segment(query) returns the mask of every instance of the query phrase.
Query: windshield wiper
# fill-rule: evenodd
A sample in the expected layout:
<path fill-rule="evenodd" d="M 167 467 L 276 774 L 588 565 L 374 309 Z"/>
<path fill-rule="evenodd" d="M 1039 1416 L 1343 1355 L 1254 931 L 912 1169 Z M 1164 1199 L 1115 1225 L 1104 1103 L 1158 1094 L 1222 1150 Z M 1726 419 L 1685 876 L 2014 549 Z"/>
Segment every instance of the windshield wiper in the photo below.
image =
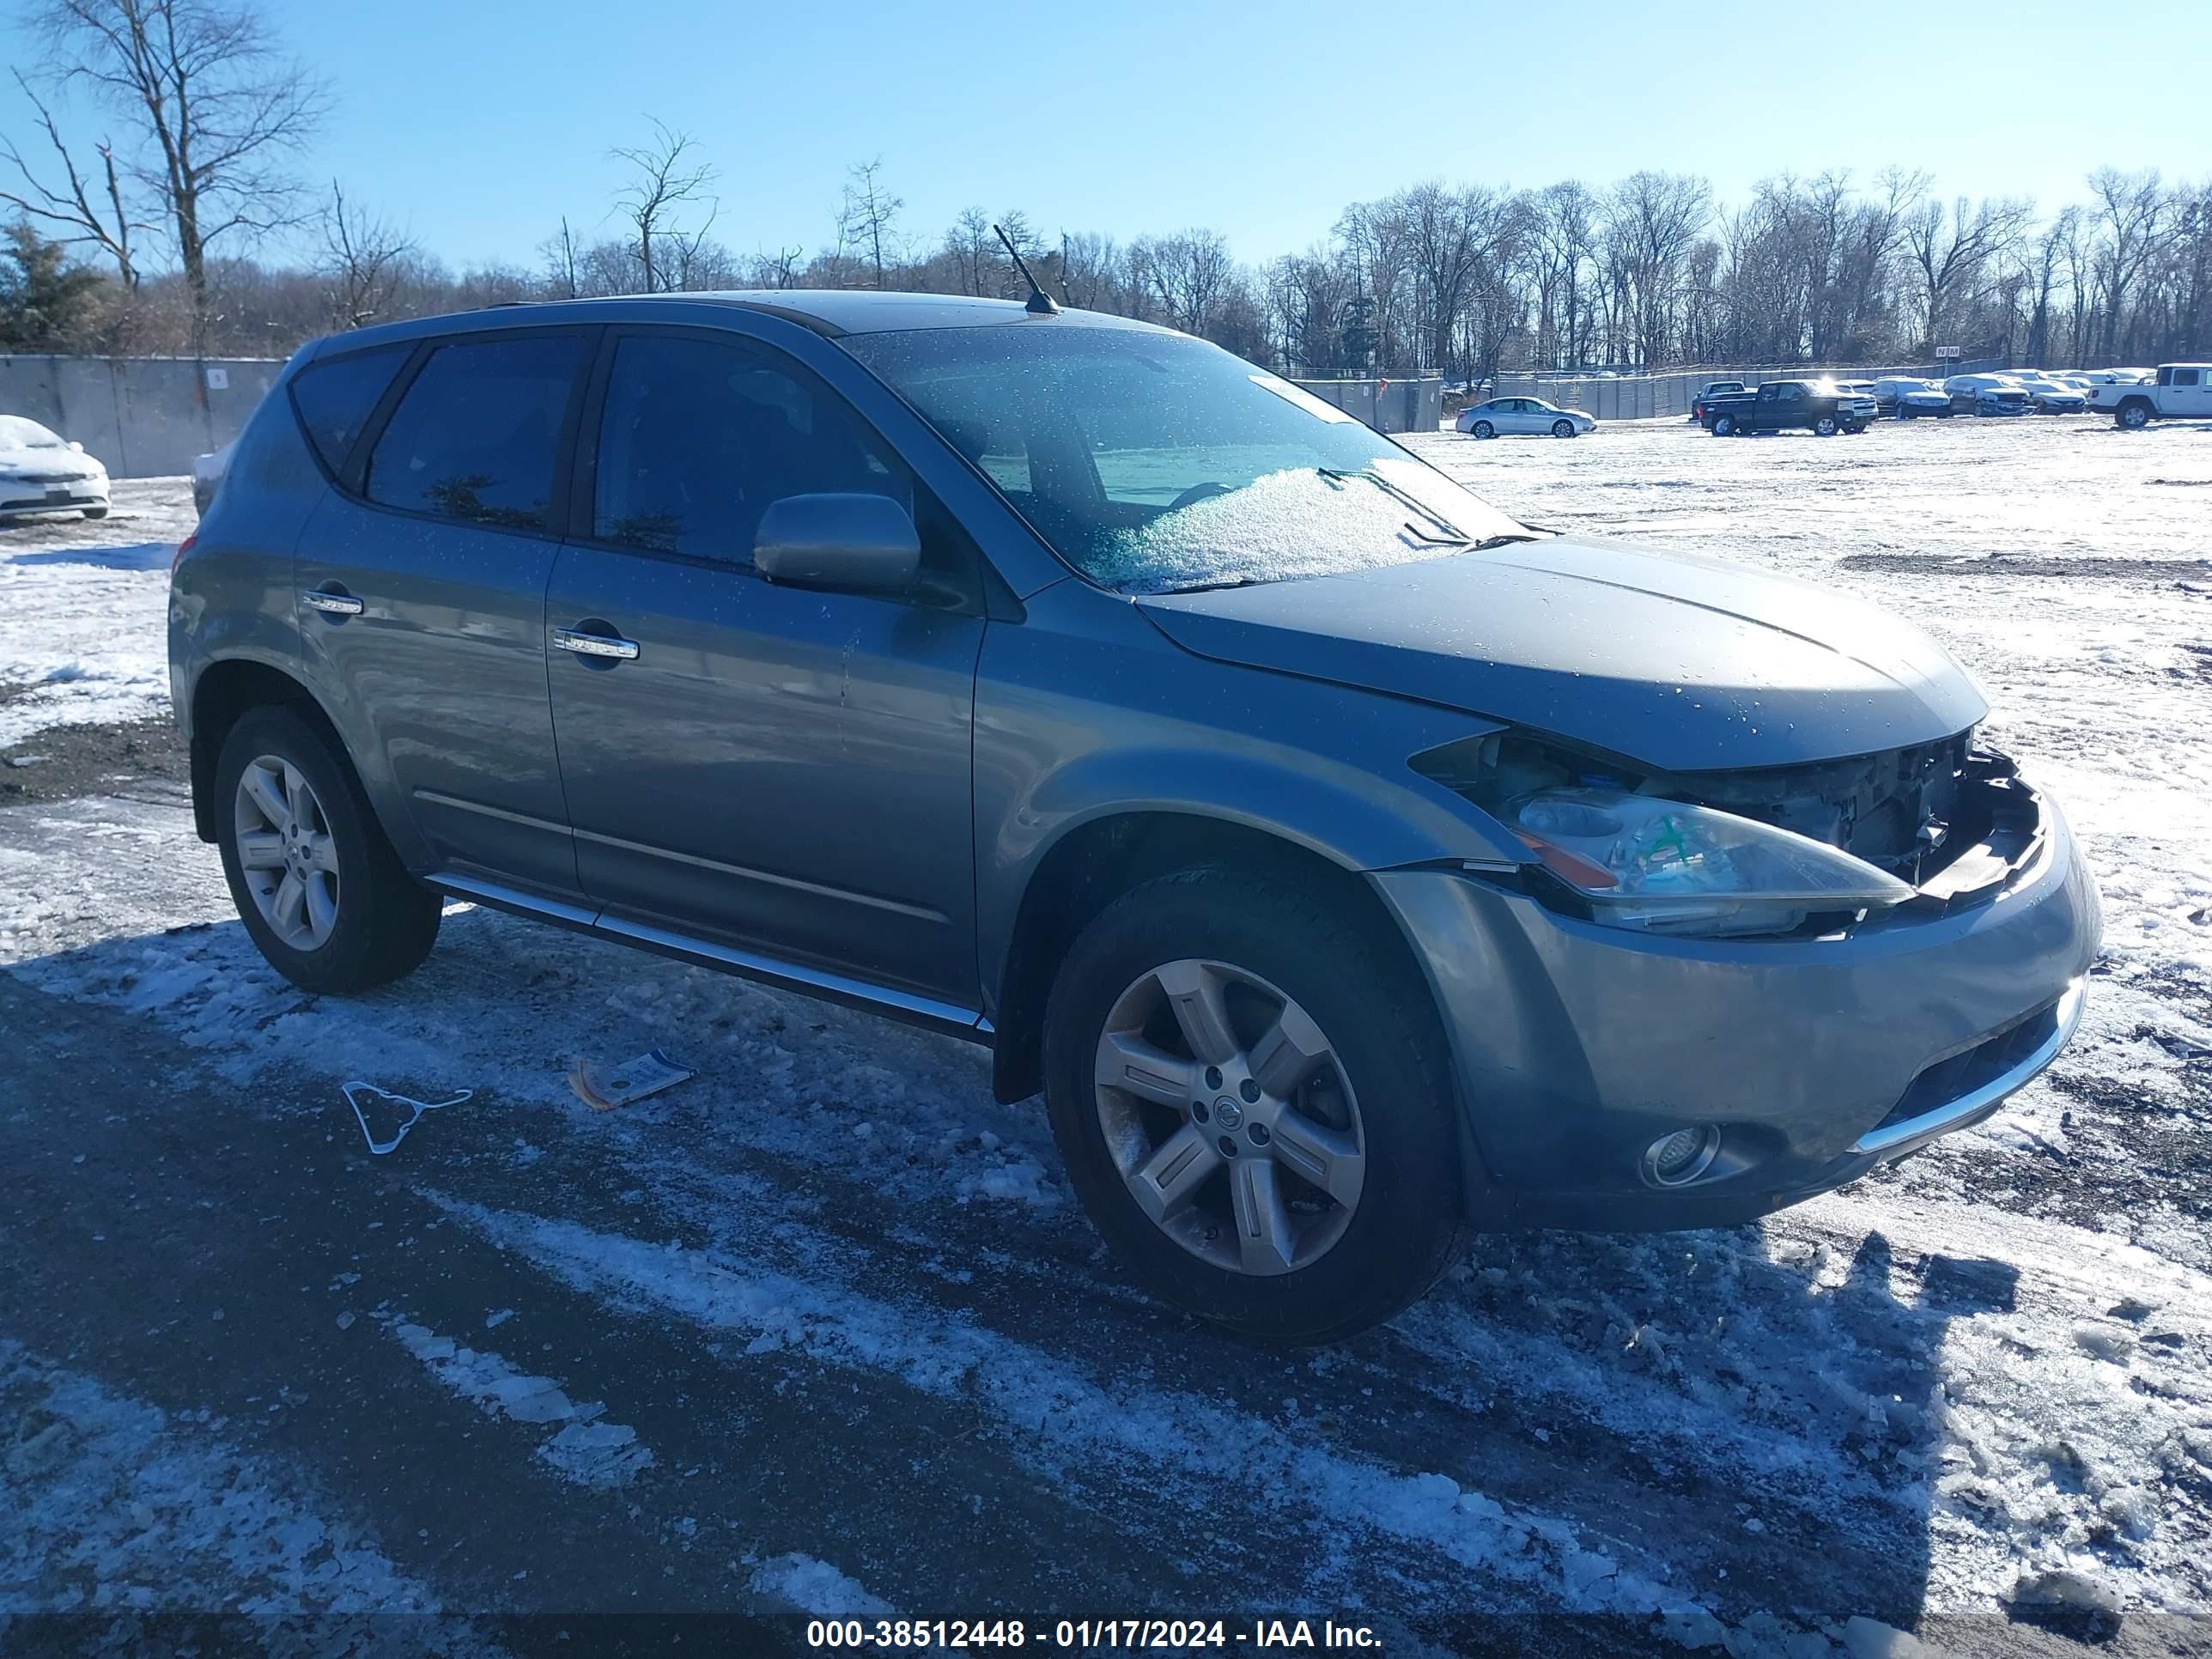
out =
<path fill-rule="evenodd" d="M 1539 539 L 1536 535 L 1526 533 L 1505 533 L 1477 539 L 1457 537 L 1439 538 L 1425 533 L 1409 520 L 1403 527 L 1407 533 L 1425 544 L 1478 551 L 1488 550 L 1510 544 L 1530 542 Z"/>
<path fill-rule="evenodd" d="M 1260 584 L 1264 579 L 1246 575 L 1237 577 L 1183 585 L 1159 590 L 1162 595 L 1179 595 L 1236 588 Z"/>
<path fill-rule="evenodd" d="M 1465 544 L 1468 539 L 1460 530 L 1416 496 L 1372 470 L 1364 469 L 1354 471 L 1321 466 L 1315 469 L 1319 475 L 1334 483 L 1356 478 L 1362 479 L 1372 484 L 1444 531 L 1451 545 Z"/>

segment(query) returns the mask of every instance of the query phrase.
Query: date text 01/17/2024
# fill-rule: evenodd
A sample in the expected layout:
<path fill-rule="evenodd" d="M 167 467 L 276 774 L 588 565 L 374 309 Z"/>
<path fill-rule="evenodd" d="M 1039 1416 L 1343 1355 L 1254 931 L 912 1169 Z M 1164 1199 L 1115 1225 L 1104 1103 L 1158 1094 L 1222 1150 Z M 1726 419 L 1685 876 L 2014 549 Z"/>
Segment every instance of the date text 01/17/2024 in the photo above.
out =
<path fill-rule="evenodd" d="M 1302 1620 L 1256 1620 L 1249 1627 L 1231 1626 L 1226 1620 L 1148 1619 L 1058 1620 L 1050 1623 L 1018 1620 L 810 1620 L 805 1629 L 808 1646 L 819 1649 L 910 1650 L 926 1648 L 1042 1648 L 1089 1651 L 1106 1650 L 1176 1651 L 1247 1648 L 1255 1650 L 1378 1650 L 1381 1644 L 1370 1626 Z"/>

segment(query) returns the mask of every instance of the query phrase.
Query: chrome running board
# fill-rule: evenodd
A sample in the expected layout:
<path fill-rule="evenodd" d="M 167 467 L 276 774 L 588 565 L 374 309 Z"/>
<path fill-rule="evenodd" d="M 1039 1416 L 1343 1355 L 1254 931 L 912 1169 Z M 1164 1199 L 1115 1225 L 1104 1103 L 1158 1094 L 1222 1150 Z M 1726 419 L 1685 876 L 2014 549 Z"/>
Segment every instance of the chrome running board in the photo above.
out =
<path fill-rule="evenodd" d="M 883 987 L 872 982 L 705 939 L 576 904 L 514 890 L 471 876 L 435 871 L 422 878 L 429 885 L 453 896 L 629 945 L 760 982 L 988 1045 L 994 1039 L 994 1027 L 980 1011 Z"/>

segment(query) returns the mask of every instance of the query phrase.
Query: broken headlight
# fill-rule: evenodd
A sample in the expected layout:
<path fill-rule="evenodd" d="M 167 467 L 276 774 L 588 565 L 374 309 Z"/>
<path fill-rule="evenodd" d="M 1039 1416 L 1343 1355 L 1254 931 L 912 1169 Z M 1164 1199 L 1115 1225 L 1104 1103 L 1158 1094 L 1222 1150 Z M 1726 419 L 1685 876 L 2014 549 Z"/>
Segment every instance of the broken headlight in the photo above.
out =
<path fill-rule="evenodd" d="M 1541 788 L 1505 804 L 1501 816 L 1548 872 L 1575 890 L 1595 920 L 1614 926 L 1668 934 L 1720 937 L 1790 933 L 1813 915 L 1887 908 L 1913 896 L 1913 888 L 1862 860 L 1803 836 L 1715 809 L 1601 787 Z"/>

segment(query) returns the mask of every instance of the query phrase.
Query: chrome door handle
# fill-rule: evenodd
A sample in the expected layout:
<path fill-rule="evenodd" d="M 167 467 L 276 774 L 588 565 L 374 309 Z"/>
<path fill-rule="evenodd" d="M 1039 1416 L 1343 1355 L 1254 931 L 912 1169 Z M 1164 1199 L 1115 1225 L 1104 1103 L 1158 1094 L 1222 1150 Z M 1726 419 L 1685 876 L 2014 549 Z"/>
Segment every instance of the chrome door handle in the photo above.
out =
<path fill-rule="evenodd" d="M 619 660 L 635 660 L 640 656 L 640 647 L 635 641 L 620 637 L 583 632 L 562 628 L 554 629 L 553 639 L 556 647 L 581 655 Z"/>
<path fill-rule="evenodd" d="M 353 616 L 362 614 L 365 608 L 364 602 L 357 597 L 318 590 L 308 590 L 301 594 L 302 603 L 309 608 L 331 615 Z"/>

